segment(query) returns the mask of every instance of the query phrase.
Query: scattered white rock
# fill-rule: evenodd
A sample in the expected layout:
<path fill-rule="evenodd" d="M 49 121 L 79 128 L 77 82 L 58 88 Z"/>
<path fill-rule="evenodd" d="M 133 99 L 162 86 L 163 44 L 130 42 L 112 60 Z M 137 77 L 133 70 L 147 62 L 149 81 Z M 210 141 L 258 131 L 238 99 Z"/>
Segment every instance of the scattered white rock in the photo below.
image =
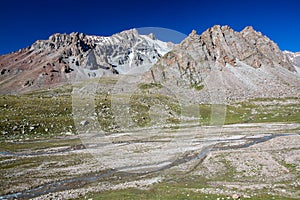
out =
<path fill-rule="evenodd" d="M 232 196 L 232 200 L 233 198 L 235 200 L 240 198 L 241 197 L 237 194 L 233 194 Z"/>
<path fill-rule="evenodd" d="M 80 125 L 85 126 L 89 124 L 90 123 L 86 120 L 84 120 L 80 122 Z"/>
<path fill-rule="evenodd" d="M 6 131 L 2 131 L 2 135 L 5 135 L 9 133 Z"/>

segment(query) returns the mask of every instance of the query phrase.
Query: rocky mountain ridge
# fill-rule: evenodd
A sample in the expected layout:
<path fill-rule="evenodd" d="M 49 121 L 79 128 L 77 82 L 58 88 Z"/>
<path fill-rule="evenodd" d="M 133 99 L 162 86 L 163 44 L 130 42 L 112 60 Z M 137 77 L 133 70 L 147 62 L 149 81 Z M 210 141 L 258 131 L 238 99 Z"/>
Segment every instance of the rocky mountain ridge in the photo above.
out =
<path fill-rule="evenodd" d="M 221 26 L 217 25 L 208 29 L 199 35 L 194 31 L 170 52 L 165 55 L 151 70 L 146 76 L 147 80 L 166 85 L 170 87 L 179 88 L 177 93 L 184 93 L 189 88 L 193 88 L 200 91 L 195 92 L 194 100 L 208 102 L 212 99 L 216 100 L 221 96 L 226 99 L 239 99 L 265 97 L 276 97 L 299 96 L 300 81 L 298 72 L 290 56 L 280 50 L 278 46 L 272 41 L 261 33 L 256 31 L 251 27 L 247 27 L 240 32 L 236 32 L 228 26 Z"/>
<path fill-rule="evenodd" d="M 39 40 L 29 47 L 0 57 L 0 93 L 21 93 L 79 81 L 94 77 L 109 76 L 116 76 L 113 74 L 143 74 L 143 81 L 159 83 L 171 88 L 176 93 L 183 94 L 200 102 L 207 102 L 220 97 L 227 99 L 239 99 L 263 97 L 280 97 L 299 96 L 300 92 L 299 67 L 300 54 L 280 50 L 275 42 L 249 26 L 238 32 L 227 26 L 215 25 L 199 35 L 194 31 L 178 45 L 164 42 L 157 40 L 153 34 L 147 35 L 141 35 L 134 29 L 118 33 L 109 37 L 89 36 L 81 33 L 61 34 L 54 34 L 47 40 Z"/>
<path fill-rule="evenodd" d="M 39 40 L 27 48 L 21 49 L 10 54 L 0 56 L 0 66 L 1 76 L 0 74 L 1 93 L 17 93 L 35 90 L 73 82 L 93 77 L 99 77 L 104 75 L 121 74 L 126 74 L 137 68 L 141 70 L 146 70 L 152 66 L 159 58 L 172 49 L 173 44 L 164 42 L 157 40 L 153 34 L 147 35 L 140 35 L 136 29 L 131 29 L 113 35 L 109 37 L 97 36 L 90 36 L 82 33 L 60 34 L 59 33 L 51 35 L 48 40 Z"/>
<path fill-rule="evenodd" d="M 242 61 L 251 66 L 258 68 L 264 65 L 277 65 L 286 67 L 290 67 L 289 70 L 293 71 L 294 69 L 289 66 L 290 64 L 289 62 L 276 44 L 268 38 L 261 33 L 254 30 L 253 27 L 249 26 L 245 28 L 240 32 L 235 31 L 228 26 L 221 26 L 217 25 L 213 27 L 208 29 L 203 33 L 201 35 L 197 35 L 195 31 L 192 32 L 189 37 L 184 40 L 180 45 L 180 48 L 185 48 L 189 49 L 190 42 L 198 40 L 202 48 L 198 53 L 201 60 L 215 61 L 219 63 L 223 66 L 227 63 L 234 65 L 235 60 Z"/>

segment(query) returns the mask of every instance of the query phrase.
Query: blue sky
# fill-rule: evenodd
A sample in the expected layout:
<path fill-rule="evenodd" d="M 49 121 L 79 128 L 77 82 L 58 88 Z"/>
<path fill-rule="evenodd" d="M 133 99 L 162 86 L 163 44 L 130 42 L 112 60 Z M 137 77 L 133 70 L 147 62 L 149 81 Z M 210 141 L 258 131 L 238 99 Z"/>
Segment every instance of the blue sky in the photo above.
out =
<path fill-rule="evenodd" d="M 35 41 L 39 39 L 46 39 L 52 34 L 58 32 L 62 33 L 81 32 L 88 34 L 107 36 L 130 28 L 149 27 L 161 27 L 175 30 L 188 35 L 194 28 L 199 34 L 215 24 L 228 25 L 238 31 L 249 25 L 266 35 L 276 42 L 282 50 L 300 51 L 300 0 L 294 0 L 209 0 L 205 1 L 201 0 L 186 0 L 182 1 L 156 0 L 124 0 L 120 1 L 114 0 L 95 1 L 89 0 L 28 0 L 24 1 L 20 0 L 2 0 L 0 3 L 0 18 L 1 22 L 0 37 L 0 55 L 29 46 Z"/>

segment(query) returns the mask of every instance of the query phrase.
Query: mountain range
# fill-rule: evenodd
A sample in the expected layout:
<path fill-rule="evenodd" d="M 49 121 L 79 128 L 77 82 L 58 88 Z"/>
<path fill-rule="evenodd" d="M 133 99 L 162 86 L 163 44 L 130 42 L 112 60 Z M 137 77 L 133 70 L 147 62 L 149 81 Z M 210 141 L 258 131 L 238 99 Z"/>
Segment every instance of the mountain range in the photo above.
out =
<path fill-rule="evenodd" d="M 28 47 L 12 53 L 0 56 L 0 93 L 18 94 L 40 89 L 51 88 L 60 85 L 69 84 L 90 78 L 105 76 L 116 77 L 142 73 L 144 82 L 161 84 L 173 88 L 179 93 L 190 91 L 196 95 L 192 97 L 205 102 L 215 94 L 225 95 L 227 100 L 233 99 L 265 97 L 286 97 L 293 96 L 299 97 L 300 91 L 300 54 L 281 50 L 271 39 L 249 26 L 238 32 L 227 26 L 216 25 L 199 34 L 193 31 L 179 44 L 174 44 L 161 41 L 155 38 L 154 34 L 142 35 L 135 29 L 124 31 L 108 37 L 86 35 L 82 33 L 60 34 L 51 35 L 48 40 L 40 40 Z"/>
<path fill-rule="evenodd" d="M 140 35 L 136 29 L 131 29 L 113 35 L 109 37 L 93 36 L 86 35 L 82 33 L 60 34 L 59 33 L 51 35 L 48 40 L 39 40 L 30 46 L 15 52 L 0 57 L 0 93 L 22 93 L 39 89 L 49 88 L 64 84 L 68 84 L 90 78 L 105 76 L 110 76 L 114 74 L 125 74 L 129 73 L 136 68 L 147 70 L 154 64 L 167 52 L 173 48 L 174 44 L 160 41 L 155 38 L 153 34 L 145 35 Z"/>

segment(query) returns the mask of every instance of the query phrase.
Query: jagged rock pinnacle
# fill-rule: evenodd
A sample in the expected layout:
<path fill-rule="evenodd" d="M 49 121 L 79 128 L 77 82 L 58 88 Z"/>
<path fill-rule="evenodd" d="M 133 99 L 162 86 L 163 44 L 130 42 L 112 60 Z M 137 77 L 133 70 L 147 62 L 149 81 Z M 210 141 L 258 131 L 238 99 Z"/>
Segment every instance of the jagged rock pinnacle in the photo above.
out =
<path fill-rule="evenodd" d="M 153 40 L 156 40 L 156 38 L 154 34 L 152 33 L 151 33 L 147 36 Z"/>
<path fill-rule="evenodd" d="M 192 30 L 192 32 L 188 35 L 191 37 L 195 36 L 197 34 L 196 30 Z"/>

